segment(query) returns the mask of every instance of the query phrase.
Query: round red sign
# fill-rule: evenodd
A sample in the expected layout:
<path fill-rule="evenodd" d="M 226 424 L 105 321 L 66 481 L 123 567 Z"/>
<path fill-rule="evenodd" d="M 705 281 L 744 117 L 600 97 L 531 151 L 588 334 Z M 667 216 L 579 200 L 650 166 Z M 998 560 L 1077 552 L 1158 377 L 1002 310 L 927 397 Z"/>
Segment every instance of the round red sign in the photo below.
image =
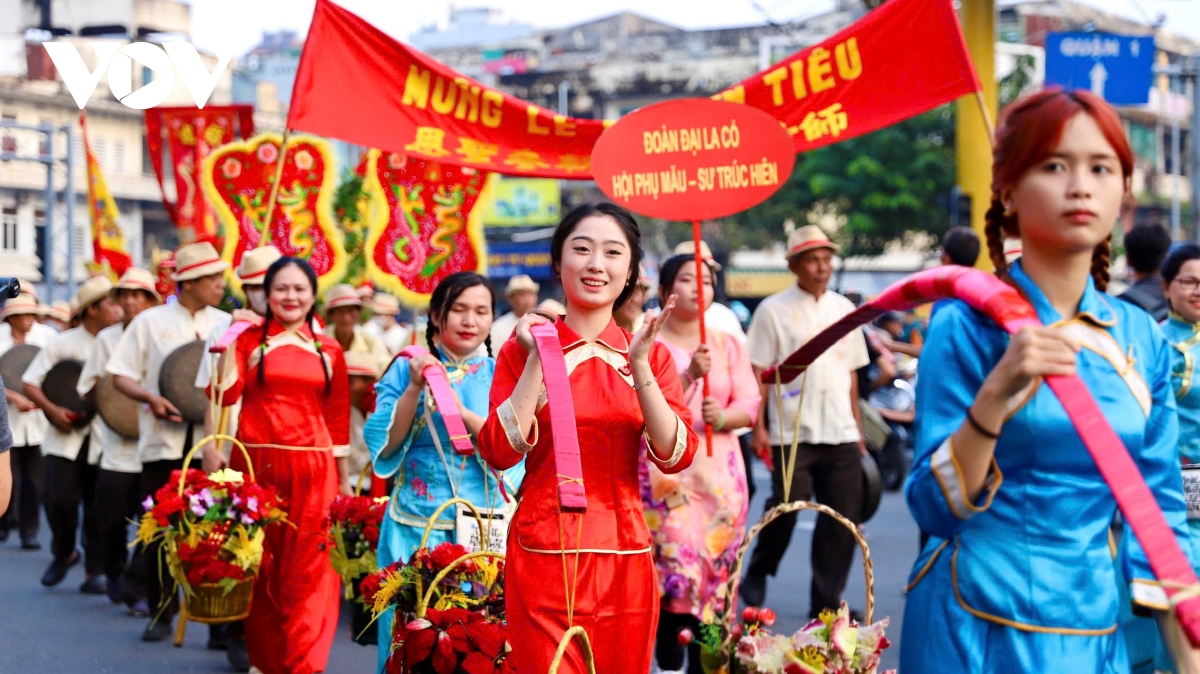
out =
<path fill-rule="evenodd" d="M 794 143 L 780 122 L 766 113 L 744 105 L 708 99 L 680 99 L 650 105 L 625 116 L 601 135 L 594 147 L 591 159 L 592 174 L 600 189 L 616 203 L 640 215 L 672 220 L 697 220 L 724 217 L 757 205 L 775 193 L 791 175 L 795 160 Z"/>

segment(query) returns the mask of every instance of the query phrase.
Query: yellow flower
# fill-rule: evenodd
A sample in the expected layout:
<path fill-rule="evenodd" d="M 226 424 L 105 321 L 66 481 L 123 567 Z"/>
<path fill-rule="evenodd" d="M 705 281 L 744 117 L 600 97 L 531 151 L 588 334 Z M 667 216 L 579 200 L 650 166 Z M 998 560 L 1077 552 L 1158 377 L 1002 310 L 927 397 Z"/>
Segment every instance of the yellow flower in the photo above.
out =
<path fill-rule="evenodd" d="M 246 528 L 239 526 L 231 530 L 223 548 L 233 555 L 233 562 L 244 570 L 255 570 L 261 565 L 263 549 L 264 532 L 260 527 L 251 539 Z"/>
<path fill-rule="evenodd" d="M 710 555 L 714 557 L 722 555 L 729 547 L 734 535 L 734 531 L 732 527 L 724 526 L 720 526 L 709 531 L 706 537 L 706 547 Z"/>
<path fill-rule="evenodd" d="M 373 502 L 379 504 L 385 504 L 389 502 L 390 496 L 384 495 L 386 496 L 377 497 L 373 499 Z"/>
<path fill-rule="evenodd" d="M 157 521 L 150 513 L 145 513 L 140 520 L 135 537 L 137 543 L 147 544 L 153 541 L 159 535 Z"/>
<path fill-rule="evenodd" d="M 662 527 L 663 522 L 661 516 L 657 511 L 650 509 L 646 509 L 644 512 L 644 516 L 648 527 L 651 531 L 655 531 Z"/>
<path fill-rule="evenodd" d="M 403 579 L 401 573 L 390 573 L 382 582 L 379 590 L 375 596 L 375 600 L 372 609 L 373 615 L 377 616 L 387 609 L 395 595 L 398 593 L 403 586 Z"/>
<path fill-rule="evenodd" d="M 229 468 L 223 468 L 209 475 L 209 479 L 217 483 L 224 483 L 241 484 L 245 481 L 243 473 Z"/>

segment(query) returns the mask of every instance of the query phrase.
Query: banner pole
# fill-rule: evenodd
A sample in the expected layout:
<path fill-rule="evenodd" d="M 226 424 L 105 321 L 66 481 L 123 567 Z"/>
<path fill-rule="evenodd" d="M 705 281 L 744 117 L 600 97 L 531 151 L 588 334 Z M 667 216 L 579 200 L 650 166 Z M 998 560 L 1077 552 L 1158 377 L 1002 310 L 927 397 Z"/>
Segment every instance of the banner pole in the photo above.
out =
<path fill-rule="evenodd" d="M 974 91 L 974 97 L 979 108 L 984 125 L 987 132 L 989 142 L 994 149 L 995 141 L 995 126 L 981 90 Z"/>
<path fill-rule="evenodd" d="M 290 127 L 285 127 L 276 171 L 268 203 L 266 217 L 262 225 L 258 247 L 267 246 L 270 240 L 270 225 L 274 212 L 286 157 L 287 148 L 290 138 L 291 131 Z"/>
<path fill-rule="evenodd" d="M 706 344 L 706 332 L 704 304 L 703 263 L 701 252 L 701 232 L 700 221 L 694 219 L 692 222 L 695 259 L 698 306 L 700 341 L 701 345 Z M 705 428 L 706 450 L 707 456 L 712 457 L 713 429 L 706 421 Z M 702 384 L 704 398 L 708 398 L 710 394 L 709 378 L 705 373 Z"/>

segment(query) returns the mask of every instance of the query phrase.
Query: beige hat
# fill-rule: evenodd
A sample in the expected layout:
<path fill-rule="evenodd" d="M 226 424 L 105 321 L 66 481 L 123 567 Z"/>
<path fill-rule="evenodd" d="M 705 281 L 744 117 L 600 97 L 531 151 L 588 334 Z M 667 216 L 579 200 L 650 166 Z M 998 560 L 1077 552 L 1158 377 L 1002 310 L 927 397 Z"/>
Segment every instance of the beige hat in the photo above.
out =
<path fill-rule="evenodd" d="M 221 259 L 212 243 L 205 241 L 186 245 L 178 249 L 175 254 L 175 270 L 171 278 L 177 282 L 196 279 L 219 273 L 229 269 L 230 265 Z"/>
<path fill-rule="evenodd" d="M 57 320 L 62 323 L 68 323 L 73 313 L 72 303 L 62 300 L 58 300 L 47 306 L 44 306 L 42 313 L 43 316 Z"/>
<path fill-rule="evenodd" d="M 242 285 L 263 285 L 267 270 L 270 265 L 282 257 L 282 253 L 273 246 L 268 245 L 256 248 L 243 254 L 241 261 L 235 272 Z"/>
<path fill-rule="evenodd" d="M 720 271 L 723 267 L 716 262 L 708 245 L 704 240 L 700 242 L 701 259 L 705 262 L 709 263 L 715 270 Z M 674 248 L 673 255 L 694 255 L 694 241 L 683 241 Z"/>
<path fill-rule="evenodd" d="M 786 258 L 790 259 L 795 256 L 807 251 L 826 247 L 835 253 L 840 250 L 840 246 L 830 241 L 821 229 L 814 225 L 808 225 L 795 230 L 788 236 Z"/>
<path fill-rule="evenodd" d="M 124 273 L 113 288 L 113 294 L 115 295 L 117 291 L 125 289 L 130 290 L 142 290 L 151 294 L 157 302 L 161 303 L 162 299 L 156 287 L 155 278 L 149 271 L 134 267 L 130 267 Z"/>
<path fill-rule="evenodd" d="M 1022 240 L 1018 238 L 1005 238 L 1003 247 L 1005 259 L 1008 264 L 1011 264 L 1022 255 Z"/>
<path fill-rule="evenodd" d="M 327 312 L 332 309 L 347 306 L 355 306 L 359 307 L 363 306 L 363 302 L 354 287 L 348 284 L 338 284 L 333 286 L 327 291 L 324 309 Z"/>
<path fill-rule="evenodd" d="M 345 352 L 345 358 L 348 374 L 352 376 L 366 376 L 377 380 L 379 376 L 379 363 L 377 357 L 371 353 L 358 351 Z"/>
<path fill-rule="evenodd" d="M 553 299 L 548 298 L 542 301 L 537 308 L 539 309 L 557 316 L 566 315 L 566 307 L 561 303 Z"/>
<path fill-rule="evenodd" d="M 393 315 L 399 313 L 400 309 L 399 301 L 392 295 L 385 293 L 376 293 L 373 298 L 371 307 L 374 312 L 380 315 Z"/>
<path fill-rule="evenodd" d="M 508 283 L 505 292 L 506 297 L 518 292 L 527 291 L 538 292 L 540 288 L 539 284 L 533 281 L 530 276 L 523 274 L 519 274 L 512 277 Z"/>
<path fill-rule="evenodd" d="M 2 308 L 0 308 L 0 322 L 11 316 L 22 315 L 39 315 L 40 311 L 39 306 L 35 298 L 29 294 L 22 292 L 17 297 L 7 300 Z"/>
<path fill-rule="evenodd" d="M 100 275 L 90 278 L 79 287 L 72 303 L 72 315 L 77 314 L 93 304 L 110 296 L 114 286 L 107 276 Z"/>
<path fill-rule="evenodd" d="M 361 299 L 365 302 L 369 302 L 375 294 L 373 286 L 368 283 L 364 283 L 356 288 L 356 291 Z"/>
<path fill-rule="evenodd" d="M 32 297 L 37 300 L 38 296 L 36 288 L 32 283 L 25 282 L 24 279 L 21 279 L 22 283 L 20 289 L 20 294 L 26 294 Z"/>

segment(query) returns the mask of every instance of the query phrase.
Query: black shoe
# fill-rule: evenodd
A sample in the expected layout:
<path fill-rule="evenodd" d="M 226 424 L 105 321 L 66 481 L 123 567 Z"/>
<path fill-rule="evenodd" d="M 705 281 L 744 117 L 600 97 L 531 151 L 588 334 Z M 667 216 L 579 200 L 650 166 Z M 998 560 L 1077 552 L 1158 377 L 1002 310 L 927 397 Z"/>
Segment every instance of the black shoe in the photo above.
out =
<path fill-rule="evenodd" d="M 235 670 L 243 672 L 249 672 L 251 665 L 245 638 L 230 638 L 227 650 L 227 657 L 230 664 Z"/>
<path fill-rule="evenodd" d="M 10 528 L 6 527 L 2 527 L 4 528 L 0 528 L 0 543 L 6 542 L 10 534 Z"/>
<path fill-rule="evenodd" d="M 766 584 L 766 575 L 753 572 L 749 572 L 744 578 L 740 589 L 742 599 L 747 606 L 758 607 L 762 605 L 765 600 Z"/>
<path fill-rule="evenodd" d="M 70 568 L 78 564 L 82 558 L 78 551 L 74 551 L 71 556 L 64 560 L 56 559 L 51 563 L 41 580 L 41 584 L 46 587 L 54 587 L 61 583 L 65 578 Z"/>
<path fill-rule="evenodd" d="M 105 575 L 97 575 L 87 579 L 80 587 L 80 592 L 84 594 L 99 595 L 107 594 L 107 583 Z"/>
<path fill-rule="evenodd" d="M 23 537 L 21 543 L 21 550 L 40 550 L 42 546 L 35 537 Z"/>
<path fill-rule="evenodd" d="M 217 624 L 209 625 L 209 636 L 207 644 L 207 649 L 220 650 L 225 650 L 228 648 L 230 641 L 228 634 L 229 624 Z"/>
<path fill-rule="evenodd" d="M 172 636 L 172 624 L 169 618 L 154 619 L 147 627 L 143 633 L 142 637 L 142 641 L 147 642 L 156 642 L 165 640 Z"/>

